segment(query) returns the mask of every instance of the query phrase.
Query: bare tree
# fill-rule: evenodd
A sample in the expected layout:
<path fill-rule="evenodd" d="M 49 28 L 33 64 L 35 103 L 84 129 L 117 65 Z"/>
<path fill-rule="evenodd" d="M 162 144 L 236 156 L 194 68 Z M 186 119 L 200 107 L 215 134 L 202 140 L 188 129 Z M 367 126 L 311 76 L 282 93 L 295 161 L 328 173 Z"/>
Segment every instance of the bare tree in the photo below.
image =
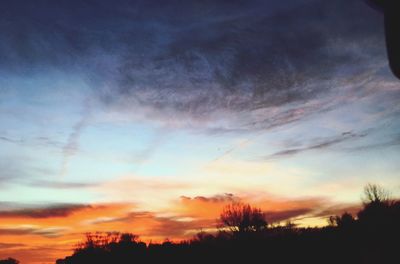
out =
<path fill-rule="evenodd" d="M 367 184 L 364 188 L 364 194 L 363 201 L 365 204 L 372 203 L 384 203 L 389 201 L 390 199 L 390 193 L 380 186 L 376 184 Z"/>
<path fill-rule="evenodd" d="M 223 210 L 220 216 L 219 222 L 220 222 L 222 228 L 228 228 L 232 233 L 237 233 L 258 232 L 266 229 L 268 224 L 265 218 L 265 214 L 258 208 L 254 208 L 247 204 L 238 203 L 234 203 L 226 206 Z"/>

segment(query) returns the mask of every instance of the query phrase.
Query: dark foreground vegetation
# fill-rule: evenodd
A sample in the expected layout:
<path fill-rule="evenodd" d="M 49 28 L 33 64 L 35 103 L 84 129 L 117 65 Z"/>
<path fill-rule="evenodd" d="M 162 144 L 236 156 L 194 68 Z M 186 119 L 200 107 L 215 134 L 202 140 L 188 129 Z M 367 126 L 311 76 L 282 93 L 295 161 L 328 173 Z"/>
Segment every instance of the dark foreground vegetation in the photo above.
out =
<path fill-rule="evenodd" d="M 330 225 L 322 228 L 297 228 L 290 224 L 285 226 L 269 227 L 261 210 L 253 208 L 249 205 L 237 204 L 226 207 L 220 216 L 221 230 L 216 234 L 199 233 L 193 240 L 177 243 L 165 242 L 161 244 L 146 244 L 139 241 L 137 236 L 130 234 L 88 234 L 85 242 L 77 247 L 72 256 L 57 260 L 57 264 L 119 263 L 247 263 L 324 263 L 331 264 L 344 263 L 377 264 L 386 263 L 391 264 L 400 263 L 400 201 L 391 200 L 384 190 L 374 185 L 368 185 L 365 189 L 365 200 L 361 209 L 356 216 L 346 213 L 340 216 L 333 216 L 329 219 Z"/>

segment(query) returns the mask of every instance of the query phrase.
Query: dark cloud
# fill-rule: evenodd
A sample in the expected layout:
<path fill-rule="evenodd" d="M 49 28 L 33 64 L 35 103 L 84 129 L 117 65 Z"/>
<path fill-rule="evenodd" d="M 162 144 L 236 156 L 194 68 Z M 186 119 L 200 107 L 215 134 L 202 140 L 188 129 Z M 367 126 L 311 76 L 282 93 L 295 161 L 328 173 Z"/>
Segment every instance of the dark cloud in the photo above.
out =
<path fill-rule="evenodd" d="M 284 157 L 289 156 L 295 155 L 300 153 L 308 151 L 313 150 L 325 149 L 344 142 L 348 141 L 352 139 L 358 139 L 366 136 L 366 134 L 358 134 L 351 132 L 345 132 L 340 135 L 328 138 L 321 138 L 315 139 L 315 141 L 310 144 L 306 146 L 288 149 L 277 152 L 267 156 L 267 159 Z"/>
<path fill-rule="evenodd" d="M 341 215 L 346 212 L 351 214 L 354 216 L 356 216 L 358 212 L 362 209 L 362 206 L 358 204 L 343 204 L 341 205 L 334 205 L 317 212 L 312 216 L 317 217 L 325 217 L 327 218 L 331 216 Z"/>
<path fill-rule="evenodd" d="M 70 215 L 75 212 L 89 208 L 91 207 L 87 205 L 73 204 L 66 204 L 62 205 L 55 205 L 44 207 L 25 208 L 21 209 L 16 209 L 0 210 L 0 218 L 43 218 L 66 217 Z"/>
<path fill-rule="evenodd" d="M 378 141 L 373 143 L 367 144 L 360 146 L 354 146 L 345 148 L 345 150 L 350 151 L 369 151 L 367 150 L 375 151 L 378 149 L 386 148 L 391 147 L 398 147 L 400 144 L 400 136 L 398 135 L 393 136 L 392 134 L 392 138 L 384 138 Z"/>
<path fill-rule="evenodd" d="M 151 219 L 155 218 L 155 217 L 154 213 L 145 211 L 138 211 L 134 212 L 131 212 L 121 217 L 110 217 L 100 218 L 88 221 L 88 223 L 93 224 L 113 223 L 118 222 L 124 222 L 131 221 L 139 219 Z"/>
<path fill-rule="evenodd" d="M 44 228 L 40 227 L 33 226 L 35 227 L 27 227 L 21 226 L 23 227 L 12 227 L 8 228 L 2 227 L 0 229 L 0 236 L 3 235 L 35 235 L 52 238 L 52 237 L 56 237 L 61 236 L 63 232 L 67 230 L 66 228 L 56 227 L 48 227 Z"/>
<path fill-rule="evenodd" d="M 18 139 L 11 138 L 6 136 L 0 136 L 0 140 L 3 141 L 13 143 L 22 143 L 22 140 Z"/>
<path fill-rule="evenodd" d="M 154 228 L 151 231 L 148 235 L 158 236 L 164 236 L 165 238 L 184 237 L 189 237 L 199 232 L 203 229 L 208 228 L 216 228 L 218 222 L 214 219 L 200 219 L 188 221 L 183 221 L 176 218 L 160 217 L 154 218 L 159 224 Z"/>
<path fill-rule="evenodd" d="M 111 3 L 107 1 L 58 1 L 40 0 L 33 3 L 26 1 L 1 1 L 0 6 L 0 71 L 27 72 L 41 69 L 54 68 L 69 72 L 74 71 L 86 76 L 94 91 L 93 95 L 101 106 L 110 110 L 127 111 L 131 115 L 148 119 L 182 123 L 193 126 L 198 122 L 212 122 L 211 131 L 222 132 L 253 128 L 270 128 L 297 121 L 313 112 L 327 110 L 323 105 L 313 106 L 309 110 L 299 111 L 297 106 L 314 99 L 330 91 L 344 81 L 371 70 L 377 70 L 377 62 L 385 61 L 384 37 L 381 23 L 383 19 L 361 1 L 332 1 L 316 0 L 264 1 L 138 1 L 118 0 Z M 78 123 L 65 146 L 66 157 L 76 151 L 80 131 L 83 126 Z M 216 124 L 222 116 L 237 124 L 233 126 Z M 278 111 L 275 107 L 287 107 Z M 263 109 L 268 109 L 262 113 L 257 113 Z"/>
<path fill-rule="evenodd" d="M 142 211 L 138 211 L 136 212 L 132 212 L 122 217 L 110 218 L 101 218 L 88 221 L 87 223 L 95 225 L 100 224 L 121 222 L 132 223 L 133 226 L 135 226 L 135 221 L 142 220 L 151 222 L 151 228 L 146 229 L 141 235 L 148 236 L 153 236 L 169 238 L 180 238 L 187 237 L 189 233 L 191 234 L 199 231 L 203 228 L 216 228 L 216 219 L 192 219 L 188 220 L 181 216 L 162 217 L 152 212 Z"/>
<path fill-rule="evenodd" d="M 294 219 L 298 217 L 303 216 L 312 212 L 316 209 L 314 208 L 299 208 L 295 209 L 278 211 L 269 211 L 263 212 L 266 214 L 266 218 L 269 223 L 275 223 L 289 220 Z"/>
<path fill-rule="evenodd" d="M 11 143 L 24 146 L 25 145 L 27 145 L 37 147 L 47 147 L 60 149 L 62 146 L 61 142 L 56 141 L 53 139 L 49 137 L 45 136 L 33 137 L 29 137 L 21 138 L 11 137 L 7 135 L 0 135 L 0 141 L 5 141 L 3 142 Z"/>
<path fill-rule="evenodd" d="M 215 203 L 234 202 L 238 202 L 239 200 L 239 198 L 230 193 L 225 193 L 227 194 L 220 195 L 210 196 L 212 197 L 197 196 L 193 198 L 185 196 L 181 196 L 181 199 L 183 202 L 188 201 L 193 201 L 208 202 Z"/>
<path fill-rule="evenodd" d="M 0 241 L 0 249 L 3 250 L 17 248 L 23 246 L 25 246 L 25 244 L 17 243 L 1 243 Z"/>
<path fill-rule="evenodd" d="M 35 181 L 30 181 L 27 185 L 35 187 L 47 188 L 56 189 L 77 189 L 94 187 L 100 184 L 96 183 L 93 183 L 75 182 L 55 181 L 39 180 L 33 180 Z"/>

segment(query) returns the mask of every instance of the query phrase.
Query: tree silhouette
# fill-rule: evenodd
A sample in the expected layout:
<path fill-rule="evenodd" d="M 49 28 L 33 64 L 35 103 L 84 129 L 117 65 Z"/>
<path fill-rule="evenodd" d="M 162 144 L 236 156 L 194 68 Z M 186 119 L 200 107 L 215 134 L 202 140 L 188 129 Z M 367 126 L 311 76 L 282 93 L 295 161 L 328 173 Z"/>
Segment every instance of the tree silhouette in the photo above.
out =
<path fill-rule="evenodd" d="M 397 202 L 391 199 L 388 191 L 378 185 L 374 184 L 368 184 L 364 189 L 364 199 L 363 197 L 364 206 L 362 210 L 358 212 L 358 220 L 367 230 L 378 234 L 383 230 L 396 229 L 398 226 L 397 220 L 399 219 L 395 216 L 398 214 Z"/>
<path fill-rule="evenodd" d="M 350 213 L 346 212 L 341 215 L 343 216 L 331 216 L 328 221 L 331 226 L 336 226 L 342 228 L 349 228 L 355 223 L 355 219 L 354 218 Z"/>
<path fill-rule="evenodd" d="M 222 228 L 226 228 L 233 233 L 239 233 L 258 232 L 266 229 L 268 224 L 265 218 L 265 214 L 258 208 L 254 208 L 247 204 L 237 203 L 233 203 L 225 207 L 220 215 L 220 219 L 219 220 Z"/>
<path fill-rule="evenodd" d="M 364 196 L 363 200 L 364 204 L 375 203 L 385 203 L 389 201 L 390 199 L 390 193 L 380 186 L 376 184 L 367 184 L 364 188 Z"/>

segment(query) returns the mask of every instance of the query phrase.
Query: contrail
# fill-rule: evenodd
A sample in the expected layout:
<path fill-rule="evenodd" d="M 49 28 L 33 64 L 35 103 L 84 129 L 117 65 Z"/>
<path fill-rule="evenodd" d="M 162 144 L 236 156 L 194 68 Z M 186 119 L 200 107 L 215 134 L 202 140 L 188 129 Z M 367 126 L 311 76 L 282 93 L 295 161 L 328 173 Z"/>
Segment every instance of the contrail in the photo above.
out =
<path fill-rule="evenodd" d="M 89 122 L 91 114 L 91 106 L 86 99 L 83 112 L 80 119 L 72 128 L 72 130 L 69 135 L 66 144 L 63 146 L 62 151 L 63 158 L 62 159 L 61 171 L 60 173 L 62 177 L 66 175 L 68 171 L 68 167 L 70 159 L 78 152 L 79 148 L 79 140 L 82 132 L 87 126 Z"/>

